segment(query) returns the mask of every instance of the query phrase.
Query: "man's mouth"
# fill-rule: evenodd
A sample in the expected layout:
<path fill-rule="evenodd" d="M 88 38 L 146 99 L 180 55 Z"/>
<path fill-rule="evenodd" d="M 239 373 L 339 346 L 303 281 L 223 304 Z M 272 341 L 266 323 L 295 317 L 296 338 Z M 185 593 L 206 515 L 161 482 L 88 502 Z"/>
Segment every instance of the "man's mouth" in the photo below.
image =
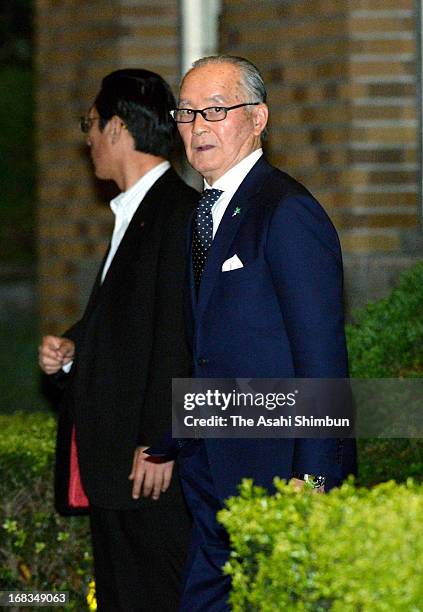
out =
<path fill-rule="evenodd" d="M 207 151 L 212 149 L 215 147 L 212 145 L 199 145 L 201 146 L 196 146 L 195 149 L 196 151 L 201 152 Z"/>

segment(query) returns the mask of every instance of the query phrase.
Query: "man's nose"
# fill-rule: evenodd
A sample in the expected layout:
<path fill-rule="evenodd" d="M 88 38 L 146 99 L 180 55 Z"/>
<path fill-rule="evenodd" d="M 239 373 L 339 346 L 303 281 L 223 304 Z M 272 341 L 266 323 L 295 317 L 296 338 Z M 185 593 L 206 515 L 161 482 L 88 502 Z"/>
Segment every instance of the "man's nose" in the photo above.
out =
<path fill-rule="evenodd" d="M 202 115 L 198 112 L 195 116 L 194 120 L 192 123 L 192 133 L 196 135 L 199 135 L 205 132 L 209 132 L 209 127 L 208 123 Z"/>

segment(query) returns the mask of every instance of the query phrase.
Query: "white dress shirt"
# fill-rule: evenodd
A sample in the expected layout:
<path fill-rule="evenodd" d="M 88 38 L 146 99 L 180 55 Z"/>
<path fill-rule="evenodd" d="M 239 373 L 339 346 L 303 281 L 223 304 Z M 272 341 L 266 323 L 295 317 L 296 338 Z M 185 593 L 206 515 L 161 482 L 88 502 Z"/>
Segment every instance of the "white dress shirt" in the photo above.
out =
<path fill-rule="evenodd" d="M 115 223 L 109 253 L 103 268 L 101 282 L 103 283 L 104 279 L 116 253 L 122 239 L 138 207 L 151 187 L 170 167 L 169 161 L 164 161 L 153 168 L 144 175 L 131 187 L 127 191 L 120 194 L 110 202 L 110 206 L 115 216 Z M 64 372 L 68 373 L 72 367 L 73 361 L 61 367 Z"/>
<path fill-rule="evenodd" d="M 101 281 L 103 282 L 123 237 L 139 205 L 148 191 L 159 178 L 171 167 L 169 161 L 164 161 L 153 168 L 144 175 L 131 187 L 127 191 L 120 194 L 110 202 L 111 209 L 115 216 L 115 223 L 108 256 L 103 268 Z"/>
<path fill-rule="evenodd" d="M 223 190 L 223 192 L 212 208 L 213 228 L 213 239 L 215 235 L 226 209 L 235 193 L 246 176 L 258 160 L 263 154 L 261 147 L 250 154 L 229 170 L 216 181 L 212 187 L 204 179 L 204 189 L 209 189 L 213 188 Z"/>

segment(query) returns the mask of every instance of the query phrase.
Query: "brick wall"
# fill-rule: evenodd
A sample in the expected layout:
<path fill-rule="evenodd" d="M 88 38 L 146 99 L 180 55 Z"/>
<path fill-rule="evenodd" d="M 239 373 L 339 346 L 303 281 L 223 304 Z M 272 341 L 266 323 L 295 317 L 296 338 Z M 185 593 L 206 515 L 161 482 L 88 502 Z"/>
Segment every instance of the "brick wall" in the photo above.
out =
<path fill-rule="evenodd" d="M 222 0 L 220 50 L 247 56 L 260 66 L 268 86 L 271 123 L 267 151 L 272 162 L 301 180 L 315 193 L 332 217 L 341 235 L 345 260 L 348 302 L 350 309 L 381 296 L 396 280 L 399 272 L 411 265 L 423 252 L 420 224 L 420 137 L 416 3 L 412 0 L 266 0 L 256 3 L 247 0 Z M 97 0 L 87 3 L 80 0 L 36 0 L 37 78 L 37 122 L 39 182 L 39 279 L 41 315 L 44 331 L 60 332 L 80 314 L 111 231 L 112 217 L 107 205 L 110 194 L 103 184 L 95 182 L 82 135 L 78 131 L 77 118 L 87 110 L 105 73 L 124 66 L 141 66 L 160 72 L 174 87 L 180 75 L 179 0 Z"/>
<path fill-rule="evenodd" d="M 420 228 L 420 142 L 417 49 L 417 24 L 416 3 L 412 0 L 275 0 L 263 0 L 255 5 L 245 0 L 224 1 L 221 19 L 221 47 L 223 51 L 247 56 L 261 68 L 268 86 L 271 115 L 270 135 L 267 151 L 273 162 L 304 182 L 324 204 L 340 232 L 347 273 L 347 296 L 351 308 L 382 296 L 396 280 L 399 272 L 410 265 L 423 253 Z"/>
<path fill-rule="evenodd" d="M 178 0 L 114 0 L 97 0 L 90 2 L 79 0 L 36 0 L 36 48 L 37 110 L 36 114 L 38 179 L 38 250 L 40 313 L 44 332 L 61 333 L 78 317 L 84 304 L 97 267 L 106 247 L 113 221 L 108 204 L 111 191 L 95 181 L 82 135 L 79 131 L 78 117 L 87 111 L 98 89 L 102 76 L 115 69 L 125 67 L 141 67 L 158 71 L 175 86 L 179 73 Z"/>

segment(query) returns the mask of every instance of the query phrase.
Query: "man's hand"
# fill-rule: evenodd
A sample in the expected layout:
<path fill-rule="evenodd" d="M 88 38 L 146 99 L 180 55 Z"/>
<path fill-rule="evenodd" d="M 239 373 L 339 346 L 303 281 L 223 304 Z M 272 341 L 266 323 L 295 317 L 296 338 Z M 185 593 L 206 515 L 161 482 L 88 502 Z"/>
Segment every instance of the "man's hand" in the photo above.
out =
<path fill-rule="evenodd" d="M 133 481 L 132 495 L 133 499 L 139 499 L 141 494 L 145 497 L 152 497 L 153 500 L 158 500 L 161 493 L 164 493 L 169 487 L 173 471 L 174 461 L 164 461 L 163 459 L 152 457 L 143 452 L 147 447 L 138 447 L 135 451 L 133 461 L 132 470 L 128 478 Z"/>
<path fill-rule="evenodd" d="M 57 373 L 63 366 L 69 363 L 74 359 L 75 353 L 75 346 L 73 341 L 67 338 L 52 336 L 44 336 L 38 350 L 39 352 L 39 365 L 44 372 L 49 375 Z"/>
<path fill-rule="evenodd" d="M 305 487 L 306 483 L 305 481 L 300 479 L 294 478 L 293 477 L 290 481 L 296 491 L 300 491 L 301 490 Z M 313 489 L 313 493 L 318 493 L 322 494 L 325 493 L 324 486 L 322 486 L 317 488 Z"/>

